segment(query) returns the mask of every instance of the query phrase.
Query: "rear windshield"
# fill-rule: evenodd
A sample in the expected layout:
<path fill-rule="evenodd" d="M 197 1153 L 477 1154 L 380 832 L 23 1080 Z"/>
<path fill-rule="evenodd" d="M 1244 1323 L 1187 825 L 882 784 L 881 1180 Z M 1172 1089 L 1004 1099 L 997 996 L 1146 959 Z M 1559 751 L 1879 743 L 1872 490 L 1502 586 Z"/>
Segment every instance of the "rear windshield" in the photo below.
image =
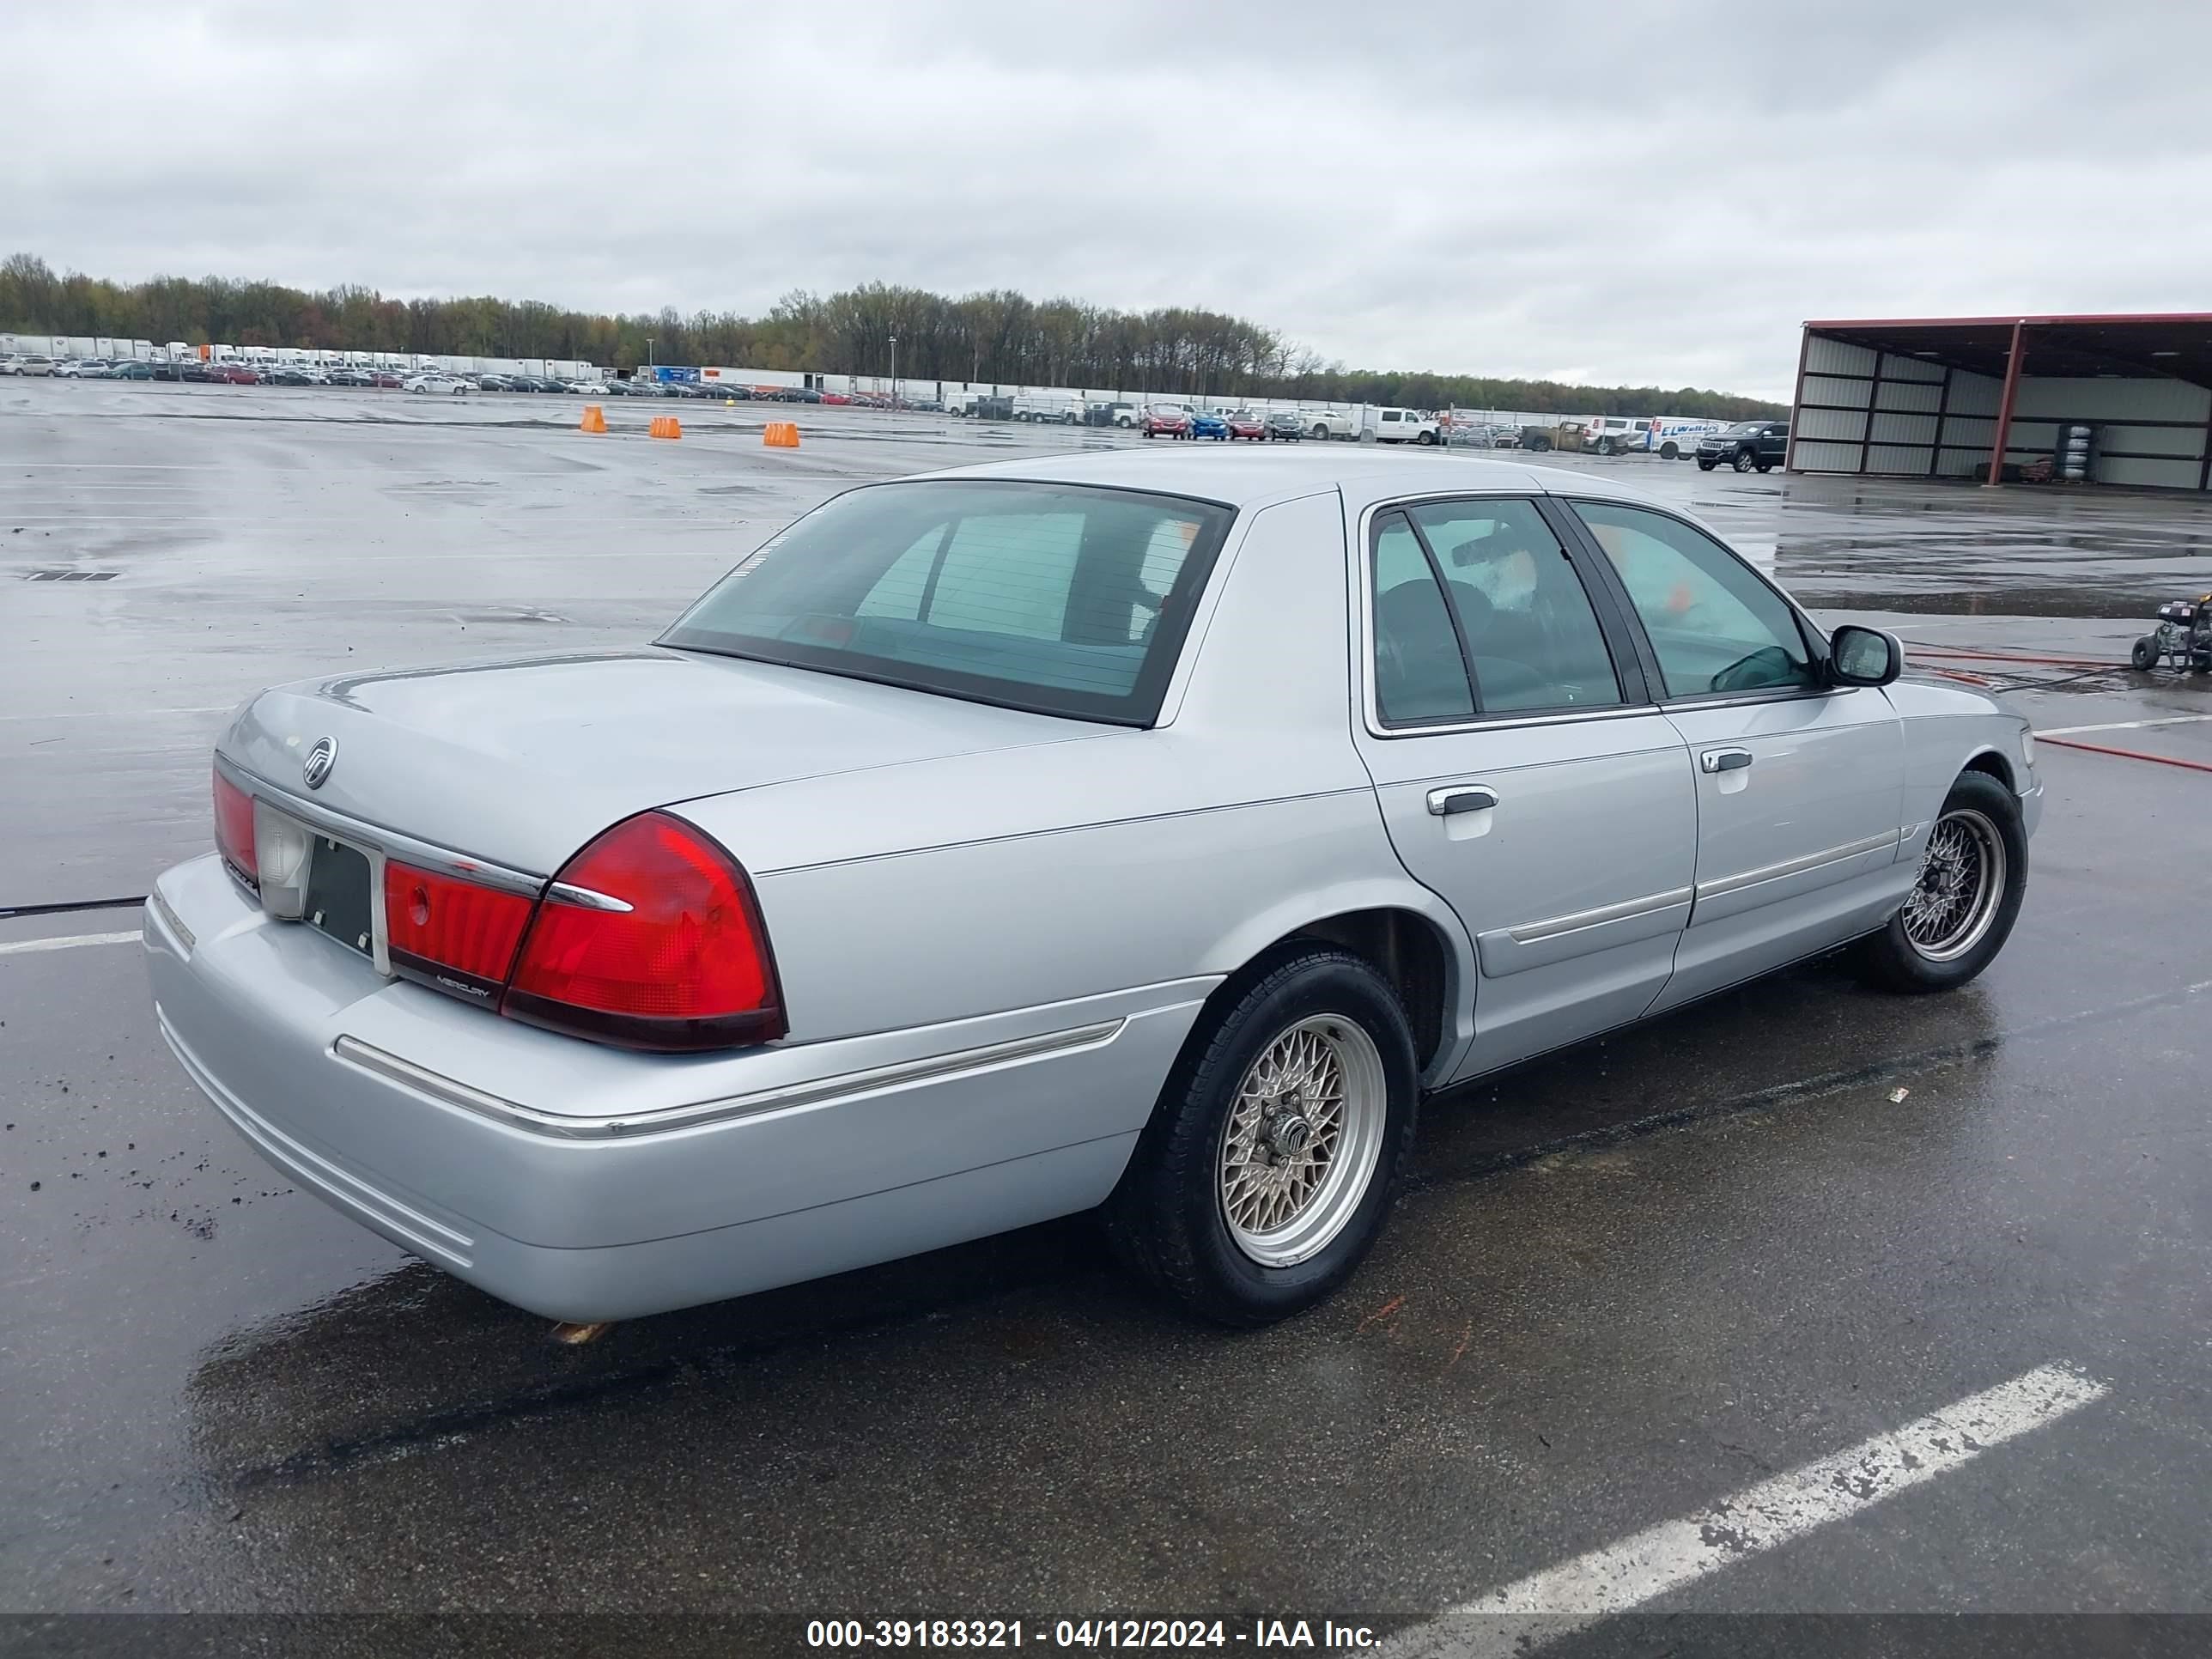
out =
<path fill-rule="evenodd" d="M 945 479 L 860 488 L 834 499 L 761 547 L 685 613 L 660 643 L 836 673 L 1038 712 L 1139 726 L 1155 720 L 1199 594 L 1234 514 L 1222 505 L 1059 483 Z"/>

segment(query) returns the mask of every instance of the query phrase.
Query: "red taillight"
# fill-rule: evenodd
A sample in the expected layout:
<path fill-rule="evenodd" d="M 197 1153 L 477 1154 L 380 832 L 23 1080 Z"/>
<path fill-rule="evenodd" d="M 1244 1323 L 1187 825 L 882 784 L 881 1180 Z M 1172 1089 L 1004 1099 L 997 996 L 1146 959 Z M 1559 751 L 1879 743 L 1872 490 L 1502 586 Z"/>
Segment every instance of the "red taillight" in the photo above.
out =
<path fill-rule="evenodd" d="M 213 775 L 213 799 L 216 847 L 225 860 L 249 881 L 258 881 L 258 875 L 252 799 L 216 770 Z"/>
<path fill-rule="evenodd" d="M 383 899 L 391 962 L 396 970 L 486 1004 L 496 1000 L 515 958 L 516 949 L 529 922 L 533 901 L 529 897 L 391 860 L 386 862 Z"/>
<path fill-rule="evenodd" d="M 643 1048 L 681 1052 L 772 1041 L 787 1030 L 764 929 L 748 879 L 736 861 L 705 834 L 665 814 L 650 811 L 614 825 L 570 860 L 537 908 L 501 1006 L 507 1014 L 556 1030 Z M 611 902 L 608 908 L 560 896 L 563 886 Z"/>

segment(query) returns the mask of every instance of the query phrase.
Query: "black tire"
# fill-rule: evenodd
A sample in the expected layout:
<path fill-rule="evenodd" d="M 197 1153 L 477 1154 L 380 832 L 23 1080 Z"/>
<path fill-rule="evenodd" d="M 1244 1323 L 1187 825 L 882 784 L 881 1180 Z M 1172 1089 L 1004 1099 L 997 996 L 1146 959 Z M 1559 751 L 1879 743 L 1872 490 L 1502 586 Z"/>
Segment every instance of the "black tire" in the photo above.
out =
<path fill-rule="evenodd" d="M 2130 648 L 2130 659 L 2132 666 L 2140 671 L 2148 671 L 2156 665 L 2160 656 L 2155 638 L 2147 635 L 2137 638 Z"/>
<path fill-rule="evenodd" d="M 1716 469 L 1717 461 L 1702 459 L 1698 459 L 1697 464 L 1699 470 L 1705 472 L 1710 472 Z"/>
<path fill-rule="evenodd" d="M 1680 455 L 1679 446 L 1671 441 L 1662 443 L 1659 453 L 1663 459 L 1672 460 L 1679 459 Z"/>
<path fill-rule="evenodd" d="M 1614 441 L 1609 438 L 1600 439 L 1595 447 L 1595 453 L 1601 457 L 1611 457 L 1615 452 Z"/>
<path fill-rule="evenodd" d="M 2013 928 L 2025 896 L 2028 864 L 2027 842 L 2017 800 L 2006 785 L 1985 773 L 1968 770 L 1956 780 L 1929 836 L 1930 839 L 1954 814 L 1972 814 L 1990 827 L 2003 848 L 2003 872 L 1986 927 L 1969 949 L 1943 960 L 1933 959 L 1915 944 L 1906 930 L 1905 908 L 1900 908 L 1881 931 L 1862 940 L 1857 949 L 1859 968 L 1870 982 L 1897 992 L 1920 994 L 1954 989 L 1975 979 L 1998 954 Z"/>
<path fill-rule="evenodd" d="M 1108 1235 L 1123 1261 L 1193 1314 L 1226 1326 L 1253 1328 L 1303 1312 L 1346 1282 L 1379 1234 L 1394 1204 L 1414 1135 L 1419 1099 L 1418 1070 L 1407 1017 L 1395 992 L 1364 959 L 1317 945 L 1277 957 L 1258 969 L 1193 1032 L 1170 1074 L 1127 1170 L 1103 1211 Z M 1233 1103 L 1247 1073 L 1265 1050 L 1300 1021 L 1316 1016 L 1339 1018 L 1363 1030 L 1380 1057 L 1388 1101 L 1377 1156 L 1352 1215 L 1315 1255 L 1288 1267 L 1265 1266 L 1237 1244 L 1224 1212 L 1219 1182 L 1221 1150 Z"/>
<path fill-rule="evenodd" d="M 1328 428 L 1325 424 L 1317 423 L 1310 429 L 1310 435 L 1315 441 L 1326 441 L 1330 435 Z"/>
<path fill-rule="evenodd" d="M 1739 449 L 1733 459 L 1732 465 L 1735 471 L 1740 474 L 1745 474 L 1751 471 L 1754 464 L 1753 459 L 1749 450 Z"/>
<path fill-rule="evenodd" d="M 1763 475 L 1771 471 L 1774 464 L 1769 461 L 1760 460 L 1756 465 L 1756 469 L 1758 472 Z"/>

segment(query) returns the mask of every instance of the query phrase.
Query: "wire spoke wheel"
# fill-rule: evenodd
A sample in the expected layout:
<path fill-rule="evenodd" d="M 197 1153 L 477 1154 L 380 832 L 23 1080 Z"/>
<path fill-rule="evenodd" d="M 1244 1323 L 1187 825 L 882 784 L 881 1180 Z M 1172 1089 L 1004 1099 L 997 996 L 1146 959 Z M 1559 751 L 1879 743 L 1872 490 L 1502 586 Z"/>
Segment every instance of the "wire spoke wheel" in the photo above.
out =
<path fill-rule="evenodd" d="M 1996 918 L 2006 884 L 2007 857 L 2004 842 L 1995 823 L 1978 809 L 1960 808 L 1944 814 L 1932 828 L 1917 879 L 1902 909 L 1904 932 L 1914 951 L 1929 962 L 1947 962 L 1963 956 L 1980 942 Z"/>
<path fill-rule="evenodd" d="M 1241 1253 L 1265 1267 L 1289 1267 L 1325 1249 L 1349 1223 L 1370 1187 L 1382 1147 L 1389 1112 L 1387 1078 L 1379 1050 L 1366 1030 L 1348 1018 L 1325 1014 L 1303 1019 L 1280 1033 L 1247 1068 L 1224 1123 L 1218 1157 L 1218 1203 L 1231 1238 Z"/>

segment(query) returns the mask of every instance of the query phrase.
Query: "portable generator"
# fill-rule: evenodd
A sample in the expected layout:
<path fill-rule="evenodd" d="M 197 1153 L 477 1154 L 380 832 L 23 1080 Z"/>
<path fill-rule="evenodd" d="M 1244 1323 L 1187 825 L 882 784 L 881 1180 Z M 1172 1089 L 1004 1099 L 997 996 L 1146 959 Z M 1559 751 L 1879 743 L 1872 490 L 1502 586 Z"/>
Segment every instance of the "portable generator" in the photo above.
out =
<path fill-rule="evenodd" d="M 2130 654 L 2132 665 L 2138 670 L 2150 670 L 2169 659 L 2176 665 L 2199 673 L 2212 672 L 2212 592 L 2193 599 L 2164 602 L 2157 611 L 2157 629 L 2135 641 Z"/>

